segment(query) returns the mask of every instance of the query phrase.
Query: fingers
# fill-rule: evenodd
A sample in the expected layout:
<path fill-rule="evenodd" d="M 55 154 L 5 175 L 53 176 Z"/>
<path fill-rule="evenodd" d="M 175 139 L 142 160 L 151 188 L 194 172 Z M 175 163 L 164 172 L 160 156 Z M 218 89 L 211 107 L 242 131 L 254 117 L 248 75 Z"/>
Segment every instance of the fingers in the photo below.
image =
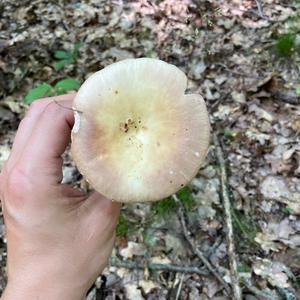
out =
<path fill-rule="evenodd" d="M 59 103 L 62 101 L 72 101 L 75 95 L 75 94 L 62 95 L 62 96 L 46 98 L 44 99 L 38 100 L 32 103 L 27 113 L 24 118 L 19 125 L 14 141 L 11 154 L 7 163 L 7 169 L 10 170 L 14 166 L 24 149 L 41 115 L 45 109 L 49 104 L 55 100 Z"/>
<path fill-rule="evenodd" d="M 48 103 L 38 118 L 34 122 L 29 124 L 32 130 L 21 156 L 19 159 L 25 173 L 35 177 L 41 181 L 45 180 L 50 183 L 57 183 L 61 181 L 62 173 L 62 162 L 61 155 L 65 150 L 70 140 L 71 131 L 74 122 L 73 111 L 68 109 L 72 104 L 72 99 L 68 99 L 59 101 L 59 105 L 53 101 Z"/>

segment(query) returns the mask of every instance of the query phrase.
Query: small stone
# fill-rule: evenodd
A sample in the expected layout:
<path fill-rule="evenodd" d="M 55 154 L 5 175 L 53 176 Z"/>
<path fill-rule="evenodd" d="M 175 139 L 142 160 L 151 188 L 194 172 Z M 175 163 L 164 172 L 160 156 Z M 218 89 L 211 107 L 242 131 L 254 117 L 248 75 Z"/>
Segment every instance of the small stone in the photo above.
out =
<path fill-rule="evenodd" d="M 221 85 L 226 81 L 227 77 L 228 76 L 222 75 L 220 75 L 215 78 L 215 83 L 219 85 Z"/>
<path fill-rule="evenodd" d="M 210 179 L 215 177 L 216 175 L 216 171 L 214 167 L 210 165 L 208 166 L 204 169 L 200 171 L 200 174 L 206 178 Z"/>
<path fill-rule="evenodd" d="M 75 168 L 71 166 L 65 166 L 63 169 L 63 178 L 62 183 L 64 184 L 68 184 L 74 182 Z"/>
<path fill-rule="evenodd" d="M 191 76 L 195 79 L 201 79 L 201 75 L 206 69 L 207 68 L 204 62 L 202 61 L 199 62 L 194 64 L 192 64 L 191 71 Z"/>
<path fill-rule="evenodd" d="M 245 103 L 246 101 L 246 97 L 244 93 L 242 92 L 233 91 L 231 94 L 232 98 L 235 102 L 241 103 Z"/>

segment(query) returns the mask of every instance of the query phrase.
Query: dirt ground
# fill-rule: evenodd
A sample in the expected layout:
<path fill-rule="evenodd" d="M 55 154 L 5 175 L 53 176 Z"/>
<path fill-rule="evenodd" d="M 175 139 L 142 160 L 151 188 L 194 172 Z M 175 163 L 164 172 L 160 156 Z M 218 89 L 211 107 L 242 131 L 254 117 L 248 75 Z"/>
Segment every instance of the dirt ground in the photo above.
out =
<path fill-rule="evenodd" d="M 3 0 L 0 5 L 0 170 L 8 157 L 17 127 L 28 108 L 23 99 L 30 89 L 43 82 L 52 85 L 64 78 L 73 78 L 81 83 L 92 73 L 116 61 L 128 58 L 148 57 L 159 58 L 175 65 L 188 75 L 188 92 L 202 93 L 208 107 L 212 129 L 221 147 L 213 139 L 205 163 L 194 180 L 178 194 L 184 208 L 171 198 L 158 203 L 124 205 L 119 223 L 116 243 L 110 263 L 89 293 L 88 299 L 234 299 L 233 289 L 240 287 L 244 299 L 300 299 L 300 96 L 296 91 L 300 86 L 300 53 L 294 49 L 287 55 L 280 55 L 276 46 L 279 37 L 296 29 L 299 33 L 300 23 L 299 1 L 268 0 L 264 1 L 215 0 L 107 1 L 96 0 L 86 1 Z M 85 187 L 85 181 L 76 169 L 71 157 L 67 152 L 64 167 L 64 181 L 75 186 Z M 5 286 L 6 258 L 5 227 L 0 213 L 0 295 Z M 224 207 L 224 188 L 231 204 L 230 214 L 233 226 L 235 253 L 228 252 L 228 216 Z M 80 42 L 78 54 L 59 70 L 55 69 L 58 49 L 74 54 L 74 47 Z M 239 276 L 234 277 L 229 269 L 235 260 Z M 227 171 L 226 182 L 220 182 L 220 170 Z M 225 166 L 219 158 L 216 151 L 221 149 L 225 159 Z M 205 264 L 203 257 L 207 260 L 213 272 Z M 296 41 L 300 45 L 300 35 L 296 35 Z M 183 221 L 190 235 L 185 234 Z M 192 240 L 192 248 L 188 240 Z"/>

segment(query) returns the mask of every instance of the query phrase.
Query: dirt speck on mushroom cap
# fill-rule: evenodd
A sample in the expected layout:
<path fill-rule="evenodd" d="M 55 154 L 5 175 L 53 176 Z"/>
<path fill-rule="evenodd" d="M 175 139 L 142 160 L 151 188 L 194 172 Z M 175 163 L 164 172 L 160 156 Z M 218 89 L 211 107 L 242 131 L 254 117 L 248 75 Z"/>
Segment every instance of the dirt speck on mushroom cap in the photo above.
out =
<path fill-rule="evenodd" d="M 193 94 L 185 95 L 187 80 L 185 74 L 176 67 L 161 60 L 146 58 L 124 60 L 113 64 L 94 74 L 83 84 L 75 98 L 73 107 L 80 112 L 80 128 L 72 131 L 72 152 L 77 166 L 96 190 L 106 196 L 120 202 L 153 201 L 162 199 L 174 193 L 191 180 L 196 174 L 205 157 L 209 143 L 209 133 L 210 129 L 207 111 L 203 98 L 199 95 Z"/>

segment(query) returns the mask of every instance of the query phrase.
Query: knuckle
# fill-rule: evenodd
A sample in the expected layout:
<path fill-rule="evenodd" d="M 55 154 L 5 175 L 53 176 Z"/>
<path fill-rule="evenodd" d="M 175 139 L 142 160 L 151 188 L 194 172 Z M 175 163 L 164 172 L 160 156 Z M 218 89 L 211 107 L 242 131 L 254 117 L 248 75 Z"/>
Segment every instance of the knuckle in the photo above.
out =
<path fill-rule="evenodd" d="M 44 109 L 42 114 L 48 115 L 51 114 L 56 115 L 59 111 L 59 106 L 53 101 L 52 101 L 46 105 L 45 109 Z"/>
<path fill-rule="evenodd" d="M 7 175 L 6 182 L 6 191 L 5 191 L 9 196 L 15 199 L 23 199 L 26 194 L 32 189 L 32 184 L 29 178 L 24 171 L 19 166 L 15 166 Z"/>
<path fill-rule="evenodd" d="M 45 100 L 41 99 L 42 100 L 37 100 L 32 103 L 29 108 L 28 114 L 29 116 L 32 115 L 41 114 L 44 110 L 47 102 Z"/>

